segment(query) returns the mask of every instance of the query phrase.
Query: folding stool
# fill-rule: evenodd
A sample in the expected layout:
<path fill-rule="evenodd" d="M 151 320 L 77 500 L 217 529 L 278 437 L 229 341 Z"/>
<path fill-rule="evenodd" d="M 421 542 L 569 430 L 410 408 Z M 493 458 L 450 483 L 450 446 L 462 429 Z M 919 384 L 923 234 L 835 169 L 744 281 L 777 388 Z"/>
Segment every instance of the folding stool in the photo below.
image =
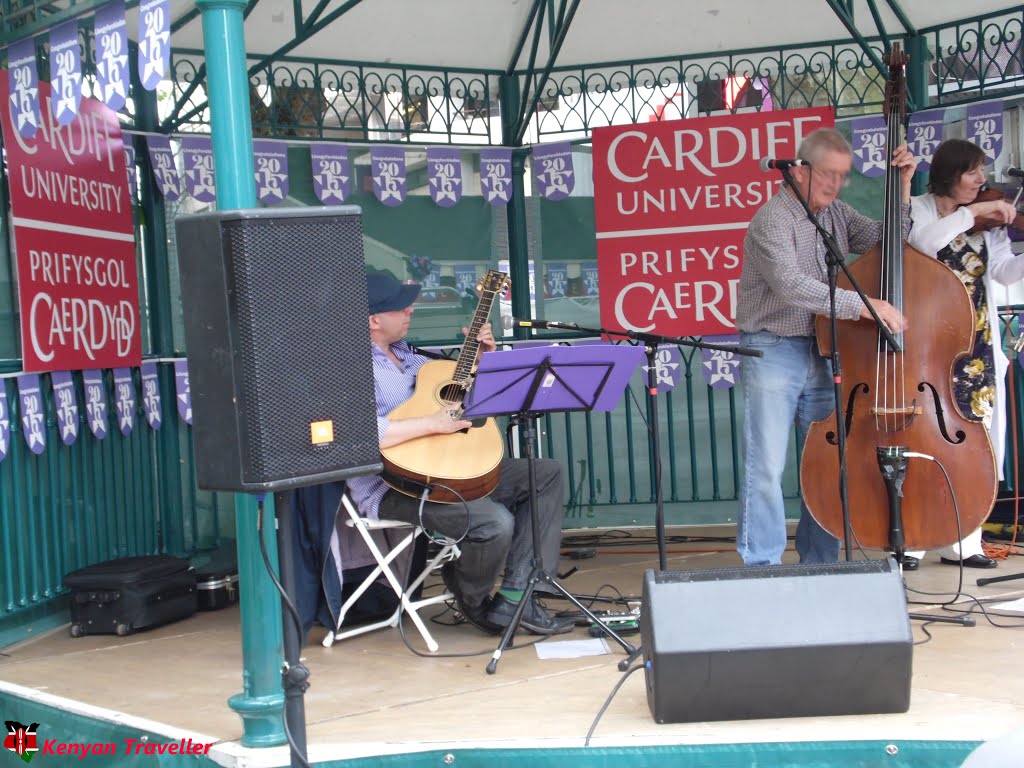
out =
<path fill-rule="evenodd" d="M 334 633 L 329 631 L 323 642 L 324 647 L 331 647 L 335 641 L 344 639 L 387 627 L 397 627 L 403 612 L 409 615 L 431 652 L 437 652 L 438 646 L 419 614 L 420 609 L 452 599 L 452 594 L 446 591 L 442 594 L 414 601 L 410 597 L 432 571 L 448 559 L 459 556 L 457 546 L 453 543 L 444 543 L 434 557 L 430 559 L 415 580 L 405 589 L 391 567 L 391 563 L 421 535 L 426 535 L 420 526 L 399 521 L 370 519 L 360 515 L 346 492 L 342 497 L 342 504 L 348 515 L 347 525 L 358 531 L 375 560 L 377 565 L 340 608 Z M 352 628 L 342 629 L 342 623 L 349 609 L 382 573 L 401 604 L 389 618 Z M 408 529 L 408 534 L 387 553 L 383 553 L 369 532 L 386 529 Z"/>

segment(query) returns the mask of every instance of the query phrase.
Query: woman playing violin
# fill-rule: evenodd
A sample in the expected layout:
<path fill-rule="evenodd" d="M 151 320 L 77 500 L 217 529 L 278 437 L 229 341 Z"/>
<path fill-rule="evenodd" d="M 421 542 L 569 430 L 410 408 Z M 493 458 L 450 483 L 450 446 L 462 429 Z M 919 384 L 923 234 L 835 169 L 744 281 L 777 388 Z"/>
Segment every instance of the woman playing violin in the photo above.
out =
<path fill-rule="evenodd" d="M 1002 200 L 975 202 L 985 181 L 983 150 L 971 142 L 959 139 L 948 139 L 938 147 L 931 164 L 927 194 L 912 198 L 910 245 L 927 255 L 937 258 L 951 268 L 967 288 L 975 307 L 975 339 L 972 351 L 955 365 L 953 391 L 961 411 L 967 418 L 983 422 L 990 432 L 997 466 L 1001 477 L 1005 439 L 1005 397 L 1001 385 L 1009 363 L 999 343 L 996 304 L 992 295 L 993 280 L 1007 286 L 1024 278 L 1024 256 L 1015 255 L 1011 249 L 1006 227 L 1016 216 L 1015 206 Z M 997 563 L 983 554 L 980 528 L 964 537 L 962 542 L 940 550 L 941 562 L 979 568 L 993 568 Z M 982 218 L 996 226 L 984 232 L 969 233 Z M 916 560 L 912 559 L 904 568 L 916 569 Z"/>

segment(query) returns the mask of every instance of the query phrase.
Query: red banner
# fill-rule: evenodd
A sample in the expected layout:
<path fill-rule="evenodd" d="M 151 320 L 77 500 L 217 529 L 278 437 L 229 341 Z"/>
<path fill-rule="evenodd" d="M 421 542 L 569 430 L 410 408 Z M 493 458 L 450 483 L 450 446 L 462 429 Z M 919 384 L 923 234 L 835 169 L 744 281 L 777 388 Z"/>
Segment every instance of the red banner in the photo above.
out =
<path fill-rule="evenodd" d="M 83 97 L 79 116 L 68 125 L 60 126 L 50 111 L 50 84 L 40 82 L 41 127 L 32 139 L 25 139 L 11 126 L 7 73 L 0 70 L 0 117 L 7 160 L 17 268 L 23 365 L 26 372 L 133 366 L 141 364 L 141 340 L 134 232 L 122 137 L 117 115 L 99 101 Z"/>
<path fill-rule="evenodd" d="M 818 127 L 832 127 L 835 116 L 829 107 L 743 114 L 600 128 L 593 130 L 594 194 L 602 327 L 678 336 L 697 336 L 735 333 L 736 290 L 742 267 L 742 242 L 751 218 L 781 185 L 781 174 L 761 172 L 759 162 L 764 157 L 792 158 L 803 137 Z"/>

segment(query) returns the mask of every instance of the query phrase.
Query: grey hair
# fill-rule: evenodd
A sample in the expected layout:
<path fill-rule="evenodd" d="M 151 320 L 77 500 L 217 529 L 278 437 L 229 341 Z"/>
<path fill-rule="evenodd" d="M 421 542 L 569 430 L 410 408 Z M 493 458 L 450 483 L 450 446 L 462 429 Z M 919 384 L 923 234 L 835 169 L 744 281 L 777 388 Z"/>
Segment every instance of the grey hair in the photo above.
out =
<path fill-rule="evenodd" d="M 826 152 L 832 152 L 852 157 L 852 147 L 842 133 L 833 128 L 819 128 L 810 133 L 802 140 L 797 154 L 798 158 L 807 161 L 813 165 L 819 161 Z"/>

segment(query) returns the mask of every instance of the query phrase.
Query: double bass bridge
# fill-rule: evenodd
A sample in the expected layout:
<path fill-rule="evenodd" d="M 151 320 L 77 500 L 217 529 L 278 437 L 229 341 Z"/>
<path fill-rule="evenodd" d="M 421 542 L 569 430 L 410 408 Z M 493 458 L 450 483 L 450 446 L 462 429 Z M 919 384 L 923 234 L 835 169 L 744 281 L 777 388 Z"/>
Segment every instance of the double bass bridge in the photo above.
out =
<path fill-rule="evenodd" d="M 896 407 L 876 406 L 871 407 L 869 411 L 875 418 L 876 423 L 882 431 L 890 433 L 900 432 L 910 427 L 916 417 L 924 413 L 916 400 L 905 406 Z"/>

